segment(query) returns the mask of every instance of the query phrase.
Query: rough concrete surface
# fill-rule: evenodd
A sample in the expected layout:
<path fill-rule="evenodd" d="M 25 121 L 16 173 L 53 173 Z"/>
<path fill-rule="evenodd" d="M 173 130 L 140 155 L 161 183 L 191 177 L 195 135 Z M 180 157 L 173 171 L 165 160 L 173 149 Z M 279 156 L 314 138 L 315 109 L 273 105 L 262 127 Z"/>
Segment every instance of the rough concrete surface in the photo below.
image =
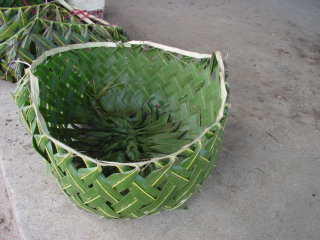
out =
<path fill-rule="evenodd" d="M 4 179 L 2 175 L 2 171 L 0 169 L 0 240 L 13 239 L 18 239 L 19 236 L 11 204 L 9 200 L 9 196 L 6 187 L 4 183 Z"/>
<path fill-rule="evenodd" d="M 0 81 L 0 158 L 9 193 L 22 239 L 31 240 L 103 240 L 148 240 L 152 239 L 183 240 L 189 239 L 194 240 L 320 240 L 320 234 L 320 45 L 320 1 L 316 0 L 196 0 L 165 1 L 153 0 L 131 0 L 111 1 L 107 3 L 106 17 L 109 21 L 123 26 L 133 39 L 154 41 L 190 50 L 205 52 L 220 50 L 224 53 L 230 74 L 229 80 L 232 94 L 232 112 L 226 132 L 224 149 L 217 168 L 198 194 L 189 201 L 189 210 L 177 210 L 135 220 L 120 221 L 101 219 L 78 209 L 62 194 L 53 177 L 48 174 L 44 163 L 31 148 L 29 136 L 24 135 L 25 131 L 19 123 L 15 107 L 9 95 L 14 86 Z M 0 227 L 0 237 L 3 233 Z"/>

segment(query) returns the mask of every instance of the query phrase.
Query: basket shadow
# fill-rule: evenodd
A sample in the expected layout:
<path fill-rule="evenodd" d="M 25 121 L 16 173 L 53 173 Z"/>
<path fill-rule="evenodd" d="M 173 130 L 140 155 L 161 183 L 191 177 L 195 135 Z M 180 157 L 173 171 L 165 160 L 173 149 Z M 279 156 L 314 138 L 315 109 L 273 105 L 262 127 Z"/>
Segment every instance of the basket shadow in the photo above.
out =
<path fill-rule="evenodd" d="M 231 202 L 234 194 L 235 194 L 241 189 L 241 182 L 236 180 L 240 178 L 239 171 L 235 170 L 241 166 L 241 156 L 245 155 L 249 157 L 251 149 L 249 143 L 243 140 L 249 137 L 247 123 L 241 120 L 239 116 L 235 116 L 232 112 L 228 119 L 226 126 L 222 150 L 219 155 L 215 168 L 200 188 L 200 193 L 194 194 L 186 204 L 191 209 L 202 204 L 202 202 L 208 199 L 213 202 L 222 202 L 232 204 Z"/>

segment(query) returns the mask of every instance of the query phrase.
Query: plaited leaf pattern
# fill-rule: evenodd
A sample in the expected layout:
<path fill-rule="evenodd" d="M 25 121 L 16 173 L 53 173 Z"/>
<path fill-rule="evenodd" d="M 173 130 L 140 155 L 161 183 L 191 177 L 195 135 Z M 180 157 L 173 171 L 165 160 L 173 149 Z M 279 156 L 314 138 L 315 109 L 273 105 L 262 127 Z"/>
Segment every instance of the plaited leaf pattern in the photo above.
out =
<path fill-rule="evenodd" d="M 51 50 L 34 62 L 30 71 L 19 84 L 14 96 L 22 117 L 33 137 L 33 145 L 48 163 L 63 190 L 79 207 L 108 218 L 135 218 L 159 212 L 163 209 L 175 209 L 184 204 L 206 179 L 215 165 L 218 153 L 221 146 L 224 127 L 229 106 L 224 78 L 224 69 L 220 54 L 216 53 L 209 57 L 195 58 L 143 43 L 129 43 L 124 44 L 98 43 L 74 45 Z M 137 155 L 135 149 L 123 149 L 118 134 L 130 136 L 132 129 L 141 131 L 140 124 L 144 124 L 142 130 L 148 133 L 129 141 L 138 142 L 140 155 Z M 167 131 L 166 126 L 176 122 L 174 129 Z M 83 136 L 87 138 L 87 143 L 80 141 Z M 103 147 L 97 140 L 106 141 Z M 109 148 L 109 152 L 103 152 L 104 147 Z M 131 152 L 133 156 L 125 156 Z M 109 129 L 110 125 L 117 126 Z"/>
<path fill-rule="evenodd" d="M 23 75 L 26 65 L 21 64 L 18 60 L 30 63 L 33 59 L 42 54 L 45 50 L 69 44 L 102 41 L 122 41 L 127 39 L 122 29 L 116 26 L 109 26 L 97 24 L 86 24 L 79 18 L 71 13 L 56 1 L 52 1 L 47 3 L 43 1 L 28 1 L 31 5 L 24 6 L 22 1 L 17 0 L 15 1 L 4 1 L 0 8 L 0 78 L 15 81 Z"/>

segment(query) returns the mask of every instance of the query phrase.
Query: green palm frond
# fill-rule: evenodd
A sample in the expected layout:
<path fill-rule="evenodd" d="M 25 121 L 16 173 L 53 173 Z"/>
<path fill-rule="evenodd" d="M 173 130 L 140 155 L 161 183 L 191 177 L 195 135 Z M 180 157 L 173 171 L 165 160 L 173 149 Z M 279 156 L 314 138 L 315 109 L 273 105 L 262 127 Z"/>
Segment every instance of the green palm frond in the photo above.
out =
<path fill-rule="evenodd" d="M 123 41 L 127 39 L 122 29 L 116 26 L 109 26 L 97 24 L 85 24 L 77 17 L 72 14 L 57 2 L 51 2 L 47 4 L 40 4 L 21 7 L 5 8 L 0 8 L 0 79 L 4 78 L 8 80 L 15 81 L 19 76 L 23 75 L 23 70 L 27 67 L 19 62 L 14 63 L 19 60 L 29 63 L 34 59 L 45 51 L 49 49 L 70 44 L 103 41 Z"/>
<path fill-rule="evenodd" d="M 17 32 L 22 28 L 32 21 L 37 18 L 43 18 L 48 20 L 66 22 L 77 23 L 81 23 L 80 19 L 72 14 L 67 10 L 56 2 L 46 3 L 34 5 L 30 5 L 21 7 L 12 7 L 4 8 L 0 7 L 0 43 L 4 41 L 9 38 Z"/>
<path fill-rule="evenodd" d="M 5 7 L 22 7 L 26 5 L 34 5 L 41 4 L 47 2 L 44 0 L 0 0 L 0 6 L 4 8 Z M 48 2 L 50 2 L 49 0 Z"/>
<path fill-rule="evenodd" d="M 215 164 L 221 144 L 228 108 L 227 92 L 224 80 L 224 69 L 221 54 L 201 55 L 147 42 L 133 42 L 118 44 L 108 42 L 80 44 L 53 49 L 36 59 L 16 90 L 15 98 L 23 119 L 32 135 L 35 149 L 46 159 L 66 194 L 80 207 L 109 218 L 134 218 L 158 212 L 162 209 L 173 209 L 182 205 L 208 176 Z"/>
<path fill-rule="evenodd" d="M 10 80 L 16 80 L 16 74 L 21 75 L 26 66 L 18 62 L 13 62 L 17 59 L 30 63 L 37 57 L 41 55 L 45 51 L 55 47 L 64 46 L 68 44 L 103 41 L 107 40 L 114 41 L 124 41 L 126 38 L 121 28 L 113 26 L 106 26 L 95 24 L 88 24 L 66 23 L 44 20 L 46 19 L 38 19 L 35 21 L 31 22 L 12 37 L 3 43 L 0 43 L 0 78 L 4 77 Z"/>

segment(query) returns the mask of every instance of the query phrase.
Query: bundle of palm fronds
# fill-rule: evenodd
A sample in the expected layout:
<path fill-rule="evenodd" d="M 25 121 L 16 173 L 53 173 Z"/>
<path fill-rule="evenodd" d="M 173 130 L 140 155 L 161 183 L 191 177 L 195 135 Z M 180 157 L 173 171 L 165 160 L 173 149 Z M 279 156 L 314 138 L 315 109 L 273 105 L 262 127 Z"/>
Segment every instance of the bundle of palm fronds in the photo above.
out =
<path fill-rule="evenodd" d="M 51 2 L 53 0 L 0 0 L 0 6 L 3 7 L 20 7 L 29 5 L 33 5 L 45 3 Z"/>
<path fill-rule="evenodd" d="M 62 46 L 69 44 L 102 41 L 122 41 L 127 39 L 122 29 L 116 26 L 105 24 L 96 24 L 88 18 L 80 18 L 73 13 L 71 7 L 62 0 L 52 1 L 28 0 L 27 5 L 25 0 L 0 0 L 0 34 L 0 79 L 3 78 L 13 81 L 22 76 L 26 65 L 20 63 L 23 62 L 29 63 L 44 51 L 58 46 Z"/>
<path fill-rule="evenodd" d="M 139 217 L 157 212 L 163 209 L 173 209 L 182 205 L 206 178 L 214 166 L 221 143 L 228 108 L 226 86 L 224 80 L 224 67 L 220 54 L 207 55 L 189 52 L 149 42 L 132 42 L 119 44 L 109 42 L 71 45 L 50 50 L 34 61 L 23 80 L 19 82 L 15 97 L 22 116 L 33 136 L 33 143 L 36 150 L 46 159 L 66 194 L 80 207 L 109 218 Z"/>

